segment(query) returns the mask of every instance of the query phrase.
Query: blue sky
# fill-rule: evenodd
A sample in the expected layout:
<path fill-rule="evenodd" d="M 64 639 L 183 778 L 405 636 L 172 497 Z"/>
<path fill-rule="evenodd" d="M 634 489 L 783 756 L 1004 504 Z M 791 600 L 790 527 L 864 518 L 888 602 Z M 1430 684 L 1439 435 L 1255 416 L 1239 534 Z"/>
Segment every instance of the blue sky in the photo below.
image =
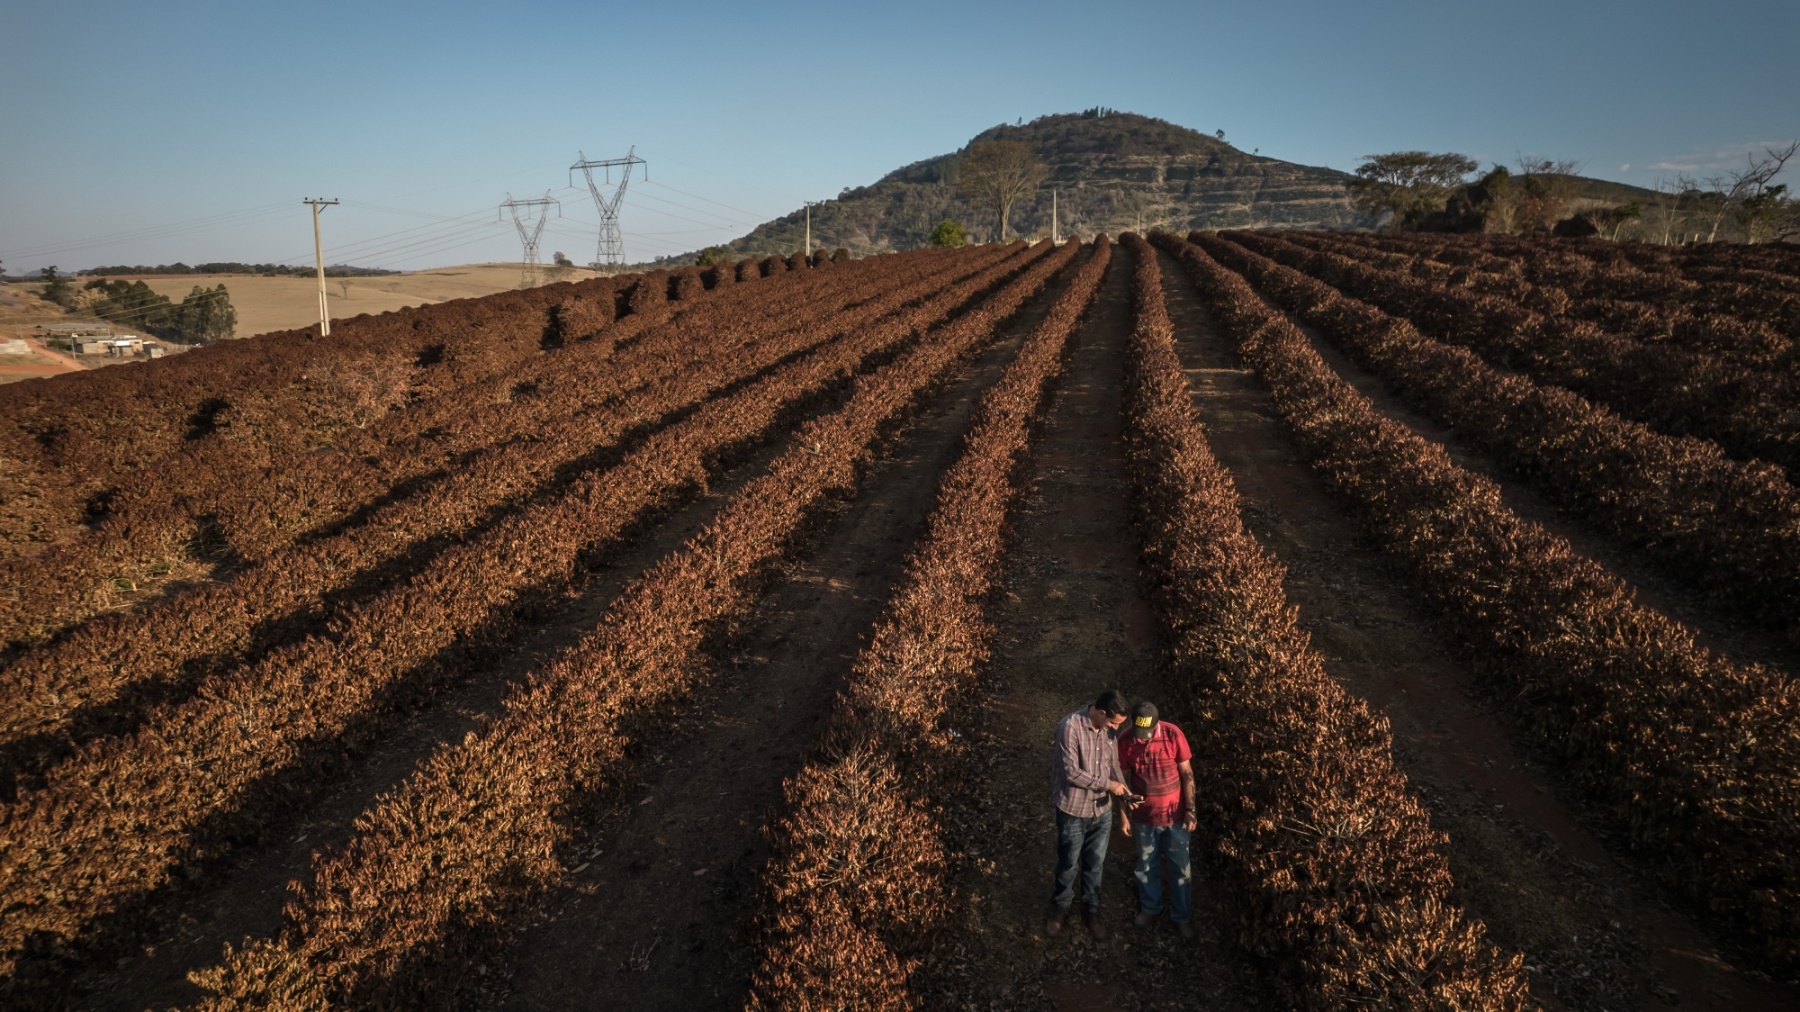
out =
<path fill-rule="evenodd" d="M 1583 160 L 1590 175 L 1648 185 L 1660 175 L 1714 172 L 1755 146 L 1800 136 L 1800 3 L 1746 2 L 1297 3 L 808 3 L 555 3 L 507 8 L 486 4 L 9 3 L 0 12 L 0 256 L 7 271 L 181 261 L 312 261 L 308 195 L 345 200 L 325 215 L 327 260 L 401 269 L 520 257 L 517 233 L 496 214 L 505 197 L 559 197 L 565 217 L 551 222 L 541 249 L 592 260 L 596 212 L 585 190 L 568 189 L 575 154 L 616 157 L 632 146 L 649 161 L 650 183 L 632 182 L 621 216 L 631 259 L 698 248 L 912 161 L 955 149 L 992 124 L 1100 105 L 1165 118 L 1274 157 L 1350 170 L 1365 153 L 1422 147 L 1510 163 L 1519 153 Z"/>

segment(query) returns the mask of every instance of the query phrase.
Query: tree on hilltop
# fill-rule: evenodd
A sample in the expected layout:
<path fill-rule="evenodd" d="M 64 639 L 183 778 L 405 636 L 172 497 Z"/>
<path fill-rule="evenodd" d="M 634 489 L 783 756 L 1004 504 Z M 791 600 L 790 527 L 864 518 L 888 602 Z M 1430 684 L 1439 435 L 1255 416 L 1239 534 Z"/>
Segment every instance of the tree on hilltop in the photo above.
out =
<path fill-rule="evenodd" d="M 986 208 L 995 211 L 999 222 L 998 239 L 1003 242 L 1007 239 L 1010 209 L 1017 200 L 1034 190 L 1048 175 L 1048 169 L 1040 163 L 1027 142 L 1013 140 L 990 140 L 972 144 L 961 160 L 959 182 L 964 193 Z"/>
<path fill-rule="evenodd" d="M 1407 151 L 1367 156 L 1355 171 L 1356 178 L 1345 183 L 1352 205 L 1372 218 L 1379 219 L 1384 212 L 1391 213 L 1390 226 L 1396 228 L 1414 227 L 1431 213 L 1443 209 L 1451 193 L 1463 184 L 1466 176 L 1477 168 L 1476 162 L 1460 154 Z"/>

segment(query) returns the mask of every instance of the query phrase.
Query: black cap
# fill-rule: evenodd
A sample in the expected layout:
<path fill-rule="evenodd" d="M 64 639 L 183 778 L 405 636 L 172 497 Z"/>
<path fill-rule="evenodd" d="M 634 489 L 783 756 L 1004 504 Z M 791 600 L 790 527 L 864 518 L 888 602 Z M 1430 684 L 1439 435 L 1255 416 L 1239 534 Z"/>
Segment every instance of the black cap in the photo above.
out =
<path fill-rule="evenodd" d="M 1131 723 L 1133 733 L 1141 740 L 1147 740 L 1151 738 L 1159 721 L 1159 715 L 1156 705 L 1145 700 L 1133 708 Z"/>

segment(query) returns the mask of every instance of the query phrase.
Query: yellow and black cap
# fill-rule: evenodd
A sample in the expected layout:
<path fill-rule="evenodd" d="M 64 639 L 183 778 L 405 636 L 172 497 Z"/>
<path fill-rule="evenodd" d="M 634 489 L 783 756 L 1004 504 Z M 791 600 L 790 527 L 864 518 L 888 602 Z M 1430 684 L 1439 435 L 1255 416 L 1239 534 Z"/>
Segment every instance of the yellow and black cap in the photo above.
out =
<path fill-rule="evenodd" d="M 1138 704 L 1133 708 L 1131 719 L 1132 732 L 1141 740 L 1148 740 L 1153 736 L 1159 720 L 1159 712 L 1153 703 L 1146 701 Z"/>

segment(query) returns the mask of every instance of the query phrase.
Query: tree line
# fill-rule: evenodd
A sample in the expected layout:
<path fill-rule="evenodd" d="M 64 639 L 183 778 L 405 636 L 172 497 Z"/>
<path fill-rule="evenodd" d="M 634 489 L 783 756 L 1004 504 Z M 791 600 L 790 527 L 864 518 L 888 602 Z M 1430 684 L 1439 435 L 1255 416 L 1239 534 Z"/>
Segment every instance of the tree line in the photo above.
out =
<path fill-rule="evenodd" d="M 90 280 L 78 290 L 67 276 L 59 274 L 55 265 L 43 269 L 46 282 L 40 297 L 67 309 L 92 314 L 108 323 L 138 331 L 172 343 L 205 345 L 234 336 L 237 316 L 224 283 L 211 288 L 195 285 L 179 304 L 150 288 L 144 281 Z"/>
<path fill-rule="evenodd" d="M 1699 179 L 1685 174 L 1659 181 L 1647 198 L 1611 202 L 1581 195 L 1585 186 L 1579 161 L 1520 158 L 1513 168 L 1497 164 L 1477 177 L 1478 163 L 1460 154 L 1408 151 L 1366 156 L 1346 185 L 1352 204 L 1379 226 L 1397 230 L 1515 234 L 1547 232 L 1569 236 L 1596 235 L 1661 243 L 1729 240 L 1750 243 L 1778 241 L 1800 236 L 1800 203 L 1790 195 L 1788 185 L 1773 182 L 1800 149 L 1800 141 L 1746 155 L 1746 166 Z"/>
<path fill-rule="evenodd" d="M 222 262 L 204 263 L 192 266 L 179 262 L 165 265 L 108 266 L 97 267 L 77 272 L 79 276 L 222 274 L 246 274 L 268 276 L 316 276 L 316 268 L 276 264 L 251 264 L 236 262 Z M 325 275 L 333 277 L 363 277 L 395 274 L 400 272 L 389 270 L 338 265 L 325 267 Z"/>

